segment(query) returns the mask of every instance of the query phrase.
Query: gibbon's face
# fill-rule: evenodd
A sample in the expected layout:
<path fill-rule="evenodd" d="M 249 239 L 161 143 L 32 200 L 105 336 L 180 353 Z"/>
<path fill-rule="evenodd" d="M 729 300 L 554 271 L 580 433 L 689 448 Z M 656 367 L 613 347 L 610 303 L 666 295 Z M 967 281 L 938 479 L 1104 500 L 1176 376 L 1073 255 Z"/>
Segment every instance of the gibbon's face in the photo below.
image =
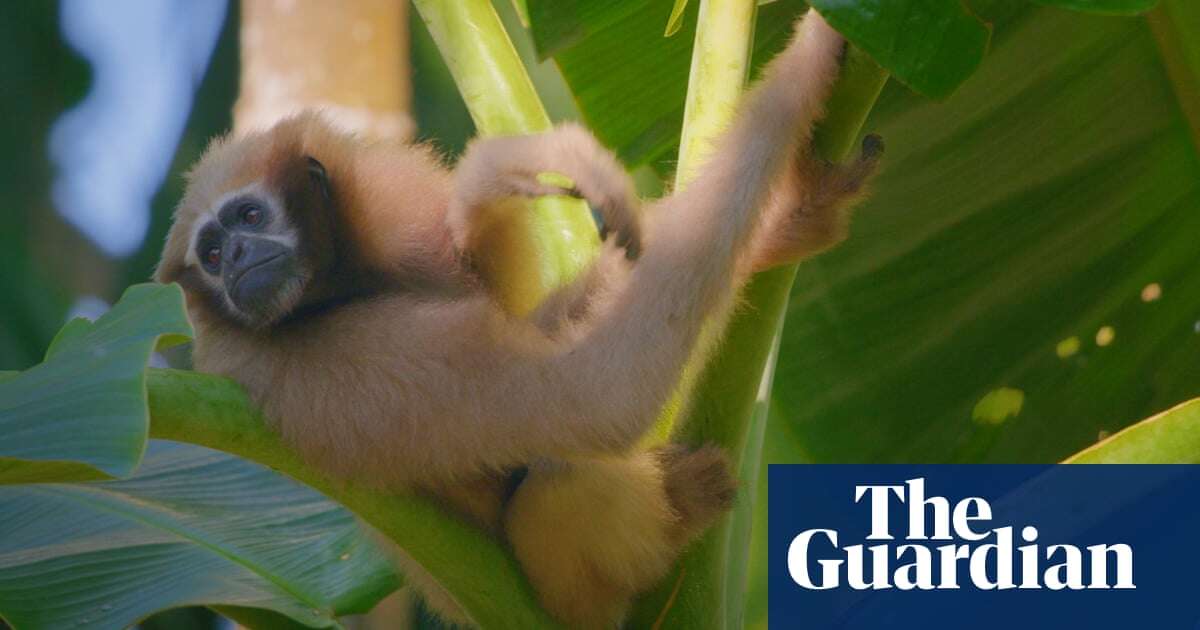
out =
<path fill-rule="evenodd" d="M 208 287 L 210 294 L 219 294 L 226 311 L 236 319 L 256 328 L 271 324 L 291 311 L 299 302 L 311 275 L 300 255 L 300 233 L 288 220 L 282 201 L 259 184 L 255 183 L 226 194 L 195 223 L 185 259 L 189 267 L 200 272 L 192 276 Z"/>
<path fill-rule="evenodd" d="M 188 188 L 179 205 L 155 277 L 160 283 L 179 282 L 188 294 L 189 310 L 196 308 L 251 329 L 263 329 L 276 324 L 298 308 L 331 292 L 328 270 L 334 265 L 334 210 L 326 167 L 306 151 L 305 134 L 318 128 L 313 118 L 288 119 L 268 131 L 239 139 L 227 138 L 216 140 L 188 175 Z"/>

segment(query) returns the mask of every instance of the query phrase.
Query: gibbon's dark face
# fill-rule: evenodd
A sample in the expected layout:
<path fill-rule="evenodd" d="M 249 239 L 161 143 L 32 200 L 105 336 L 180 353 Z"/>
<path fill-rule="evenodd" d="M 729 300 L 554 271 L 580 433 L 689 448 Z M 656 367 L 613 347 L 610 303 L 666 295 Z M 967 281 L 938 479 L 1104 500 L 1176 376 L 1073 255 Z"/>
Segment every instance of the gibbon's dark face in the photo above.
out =
<path fill-rule="evenodd" d="M 258 186 L 252 185 L 229 194 L 197 224 L 188 258 L 193 259 L 204 277 L 204 282 L 213 292 L 220 291 L 230 315 L 252 327 L 269 325 L 288 313 L 303 294 L 308 276 L 299 255 L 299 234 L 289 223 L 280 201 Z"/>
<path fill-rule="evenodd" d="M 357 277 L 351 273 L 334 274 L 340 269 L 336 250 L 341 231 L 328 173 L 323 163 L 311 155 L 310 145 L 323 145 L 333 159 L 343 159 L 336 137 L 313 115 L 284 119 L 268 130 L 239 137 L 231 135 L 213 141 L 198 162 L 187 174 L 188 186 L 177 208 L 154 279 L 163 283 L 178 282 L 187 293 L 189 315 L 212 316 L 252 329 L 267 329 L 305 307 L 335 298 L 345 291 L 345 276 Z"/>

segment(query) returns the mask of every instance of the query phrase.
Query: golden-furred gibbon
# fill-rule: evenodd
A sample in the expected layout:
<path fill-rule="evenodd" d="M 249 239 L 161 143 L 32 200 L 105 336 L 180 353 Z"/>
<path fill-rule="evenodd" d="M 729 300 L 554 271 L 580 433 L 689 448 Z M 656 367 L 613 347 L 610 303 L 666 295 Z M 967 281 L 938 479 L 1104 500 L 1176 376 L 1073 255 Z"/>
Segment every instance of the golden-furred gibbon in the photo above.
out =
<path fill-rule="evenodd" d="M 819 118 L 845 47 L 841 37 L 810 11 L 787 49 L 768 66 L 690 186 L 643 207 L 618 160 L 579 125 L 564 125 L 544 134 L 475 140 L 452 172 L 422 146 L 364 141 L 336 130 L 315 113 L 288 118 L 263 132 L 215 141 L 191 172 L 155 277 L 182 285 L 196 333 L 193 355 L 195 369 L 230 377 L 243 385 L 287 443 L 313 465 L 341 478 L 430 494 L 510 544 L 547 610 L 572 627 L 612 627 L 620 622 L 633 596 L 662 578 L 682 548 L 729 508 L 736 485 L 719 448 L 635 448 L 672 393 L 706 323 L 725 318 L 744 279 L 754 271 L 800 260 L 843 239 L 847 209 L 871 174 L 882 146 L 869 136 L 857 161 L 842 167 L 820 162 L 807 151 L 813 122 Z M 487 278 L 471 262 L 491 231 L 523 207 L 512 200 L 546 194 L 580 195 L 600 216 L 610 238 L 593 265 L 527 316 L 513 316 L 498 305 Z M 451 620 L 468 622 L 451 598 L 412 566 L 404 566 L 412 582 Z M 537 179 L 544 171 L 566 175 L 575 185 L 568 191 Z"/>

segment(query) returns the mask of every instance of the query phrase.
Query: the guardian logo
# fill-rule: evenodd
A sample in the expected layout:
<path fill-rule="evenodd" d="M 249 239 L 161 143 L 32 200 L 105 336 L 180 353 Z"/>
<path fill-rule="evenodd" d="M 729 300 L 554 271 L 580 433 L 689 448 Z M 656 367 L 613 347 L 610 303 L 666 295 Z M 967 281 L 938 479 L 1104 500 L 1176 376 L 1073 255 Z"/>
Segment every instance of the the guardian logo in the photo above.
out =
<path fill-rule="evenodd" d="M 1036 525 L 1007 523 L 993 528 L 991 504 L 979 497 L 969 497 L 953 503 L 943 496 L 926 496 L 924 477 L 907 480 L 903 485 L 855 485 L 853 503 L 870 507 L 870 531 L 865 540 L 882 542 L 870 545 L 856 544 L 841 546 L 837 529 L 808 529 L 793 537 L 787 549 L 787 569 L 793 582 L 806 590 L 827 590 L 847 586 L 855 590 L 951 590 L 969 586 L 983 590 L 1026 589 L 1070 590 L 1135 589 L 1133 547 L 1123 543 L 1087 545 L 1084 549 L 1074 545 L 1041 543 Z M 889 522 L 891 510 L 907 509 L 907 527 L 899 541 Z"/>

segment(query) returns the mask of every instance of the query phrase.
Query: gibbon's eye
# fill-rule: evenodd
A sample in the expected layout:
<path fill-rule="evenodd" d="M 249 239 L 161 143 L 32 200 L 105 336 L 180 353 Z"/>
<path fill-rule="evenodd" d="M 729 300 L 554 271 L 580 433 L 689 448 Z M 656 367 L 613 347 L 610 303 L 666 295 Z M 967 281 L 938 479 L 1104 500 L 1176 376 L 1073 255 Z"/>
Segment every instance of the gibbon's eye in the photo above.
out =
<path fill-rule="evenodd" d="M 218 246 L 210 246 L 205 250 L 203 258 L 206 267 L 213 269 L 219 267 L 221 260 L 221 248 Z"/>
<path fill-rule="evenodd" d="M 257 226 L 261 224 L 264 218 L 264 213 L 261 207 L 255 204 L 244 204 L 239 213 L 241 222 L 245 225 L 250 226 Z"/>

